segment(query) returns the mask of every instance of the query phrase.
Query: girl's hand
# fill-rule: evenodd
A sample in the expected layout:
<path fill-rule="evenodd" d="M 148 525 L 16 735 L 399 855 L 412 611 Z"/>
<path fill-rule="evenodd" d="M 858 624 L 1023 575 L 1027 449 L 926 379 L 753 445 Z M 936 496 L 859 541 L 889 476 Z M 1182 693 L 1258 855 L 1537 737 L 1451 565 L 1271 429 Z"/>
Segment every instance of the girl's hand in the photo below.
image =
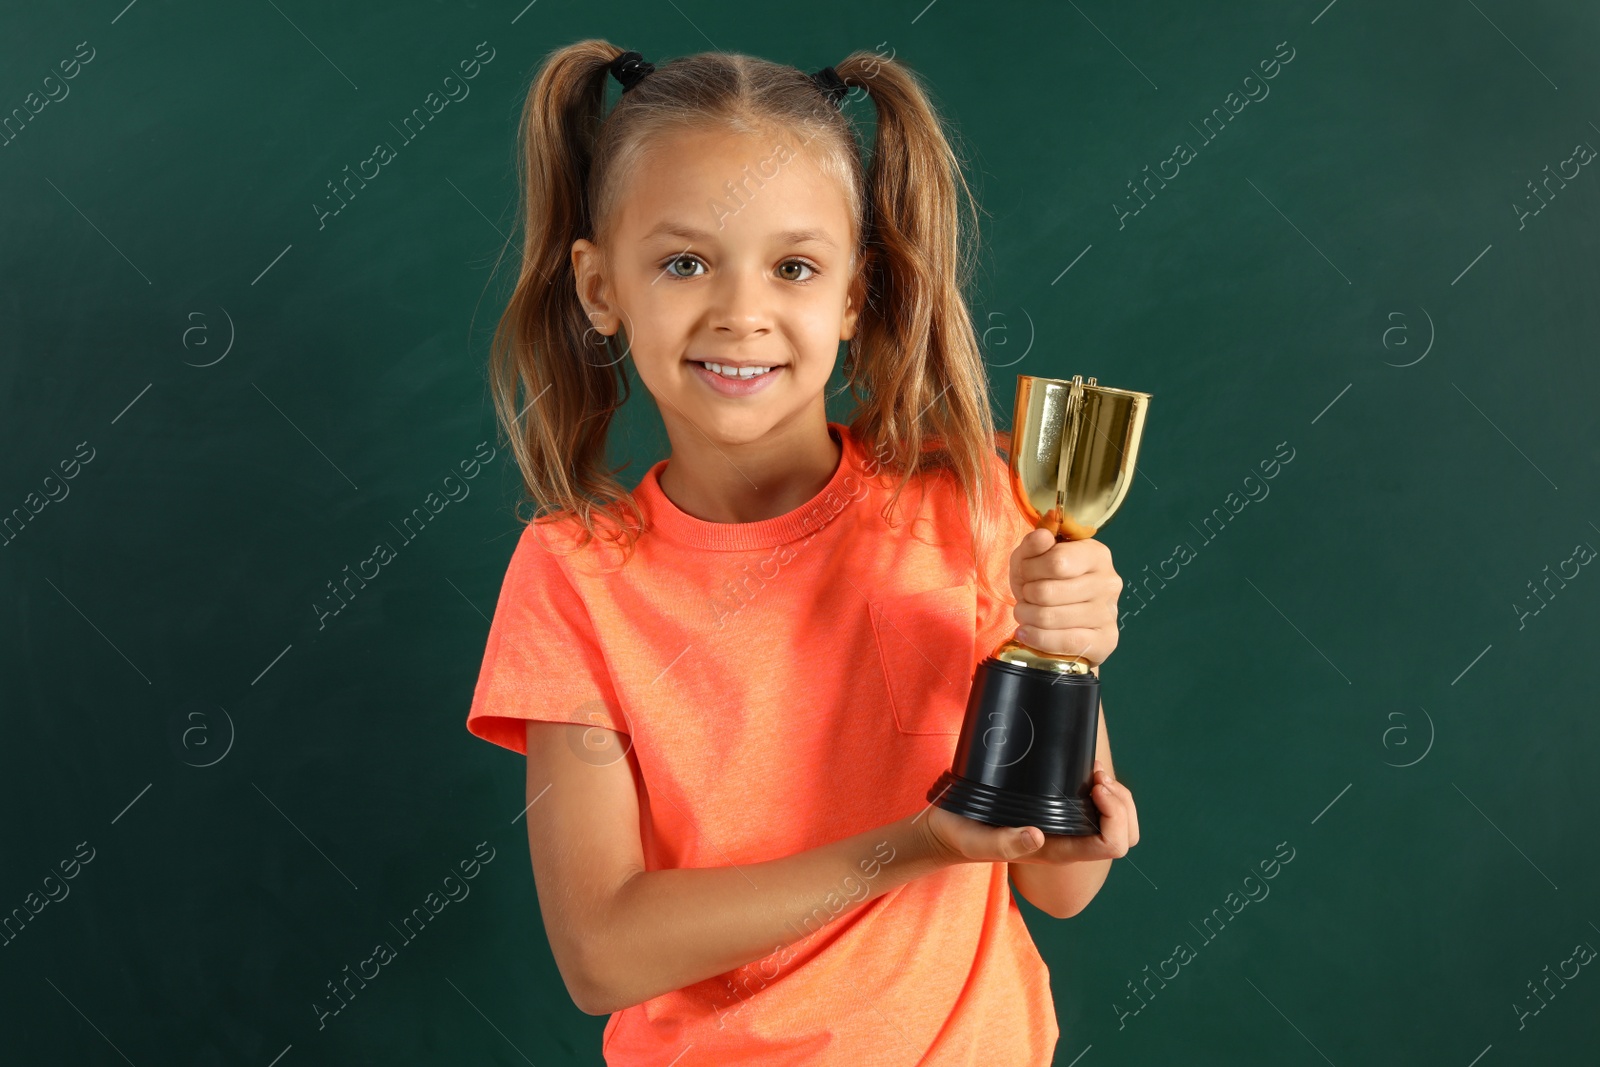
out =
<path fill-rule="evenodd" d="M 931 805 L 924 816 L 925 837 L 933 854 L 951 862 L 1023 862 L 1053 864 L 1121 858 L 1139 841 L 1138 817 L 1132 793 L 1095 760 L 1091 795 L 1100 813 L 1101 833 L 1090 836 L 1045 835 L 1036 827 L 996 827 L 973 820 Z"/>
<path fill-rule="evenodd" d="M 1079 656 L 1098 667 L 1118 645 L 1117 604 L 1124 582 L 1112 567 L 1110 550 L 1095 538 L 1058 542 L 1049 530 L 1035 529 L 1026 535 L 1011 554 L 1009 572 L 1011 591 L 1017 602 L 1012 612 L 1019 625 L 1018 640 L 1042 652 Z"/>

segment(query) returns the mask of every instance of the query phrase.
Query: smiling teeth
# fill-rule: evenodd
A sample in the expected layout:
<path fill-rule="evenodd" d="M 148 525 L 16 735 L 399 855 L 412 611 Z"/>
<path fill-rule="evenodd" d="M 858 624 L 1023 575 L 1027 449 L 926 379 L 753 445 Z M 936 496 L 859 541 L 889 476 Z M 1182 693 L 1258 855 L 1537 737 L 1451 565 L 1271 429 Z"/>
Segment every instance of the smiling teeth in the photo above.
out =
<path fill-rule="evenodd" d="M 755 377 L 769 372 L 772 367 L 746 367 L 742 368 L 726 367 L 712 362 L 702 361 L 701 365 L 713 372 L 728 378 L 745 379 Z"/>

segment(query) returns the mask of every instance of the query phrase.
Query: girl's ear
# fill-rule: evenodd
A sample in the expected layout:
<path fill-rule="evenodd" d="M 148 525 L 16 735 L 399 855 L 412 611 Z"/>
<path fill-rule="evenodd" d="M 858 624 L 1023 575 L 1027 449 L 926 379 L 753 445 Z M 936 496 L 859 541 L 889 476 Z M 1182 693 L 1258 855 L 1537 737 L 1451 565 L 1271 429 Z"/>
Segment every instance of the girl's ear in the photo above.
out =
<path fill-rule="evenodd" d="M 861 265 L 848 288 L 841 328 L 840 340 L 848 340 L 852 338 L 858 324 L 860 312 L 865 300 L 867 285 L 866 262 Z"/>
<path fill-rule="evenodd" d="M 616 333 L 620 326 L 620 317 L 610 302 L 603 272 L 602 258 L 598 247 L 586 239 L 578 238 L 572 246 L 572 262 L 578 298 L 594 331 L 609 336 Z"/>

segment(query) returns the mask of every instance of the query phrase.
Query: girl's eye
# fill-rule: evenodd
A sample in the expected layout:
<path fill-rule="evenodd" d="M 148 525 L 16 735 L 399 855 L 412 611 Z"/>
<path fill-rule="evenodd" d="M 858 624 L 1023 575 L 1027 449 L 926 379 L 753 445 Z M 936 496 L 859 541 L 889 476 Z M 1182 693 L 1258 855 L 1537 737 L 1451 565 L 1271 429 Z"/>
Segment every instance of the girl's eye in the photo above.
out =
<path fill-rule="evenodd" d="M 789 260 L 780 266 L 779 270 L 781 271 L 789 267 L 798 267 L 811 272 L 810 274 L 802 278 L 798 278 L 785 276 L 785 280 L 800 282 L 805 282 L 810 280 L 816 273 L 815 269 L 809 264 L 800 260 Z"/>
<path fill-rule="evenodd" d="M 686 263 L 691 265 L 691 268 L 701 262 L 697 258 L 687 255 L 681 255 L 668 262 L 666 266 L 667 271 L 675 277 L 693 277 L 693 274 L 680 274 L 674 268 L 679 265 Z"/>

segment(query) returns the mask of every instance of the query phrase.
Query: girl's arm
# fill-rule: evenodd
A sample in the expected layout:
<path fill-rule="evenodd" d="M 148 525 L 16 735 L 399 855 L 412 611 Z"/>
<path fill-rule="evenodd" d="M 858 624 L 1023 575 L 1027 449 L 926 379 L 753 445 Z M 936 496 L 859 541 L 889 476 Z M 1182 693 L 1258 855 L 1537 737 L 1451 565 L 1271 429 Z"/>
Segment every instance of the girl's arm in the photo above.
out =
<path fill-rule="evenodd" d="M 1060 542 L 1046 528 L 1026 532 L 1009 558 L 1009 585 L 1016 601 L 1011 612 L 1020 625 L 1019 638 L 1042 651 L 1092 657 L 1091 670 L 1098 679 L 1099 665 L 1118 645 L 1117 603 L 1125 583 L 1112 567 L 1109 548 L 1092 538 Z M 1130 791 L 1114 779 L 1103 706 L 1099 710 L 1094 781 L 1091 797 L 1101 813 L 1100 834 L 1080 837 L 1054 836 L 1036 851 L 1008 864 L 1012 881 L 1020 895 L 1057 919 L 1072 917 L 1089 904 L 1106 879 L 1112 859 L 1122 857 L 1139 839 L 1137 811 Z M 944 818 L 937 821 L 954 834 L 967 829 Z"/>
<path fill-rule="evenodd" d="M 621 745 L 624 736 L 598 727 L 533 720 L 527 723 L 527 830 L 538 899 L 552 953 L 571 997 L 584 1013 L 608 1014 L 758 960 L 803 937 L 833 917 L 920 876 L 968 860 L 952 855 L 931 837 L 921 813 L 845 839 L 779 859 L 733 866 L 646 871 L 642 852 L 638 799 L 632 760 Z M 1007 838 L 1000 860 L 1021 854 L 1025 847 Z M 598 737 L 610 745 L 610 750 L 593 748 Z"/>

